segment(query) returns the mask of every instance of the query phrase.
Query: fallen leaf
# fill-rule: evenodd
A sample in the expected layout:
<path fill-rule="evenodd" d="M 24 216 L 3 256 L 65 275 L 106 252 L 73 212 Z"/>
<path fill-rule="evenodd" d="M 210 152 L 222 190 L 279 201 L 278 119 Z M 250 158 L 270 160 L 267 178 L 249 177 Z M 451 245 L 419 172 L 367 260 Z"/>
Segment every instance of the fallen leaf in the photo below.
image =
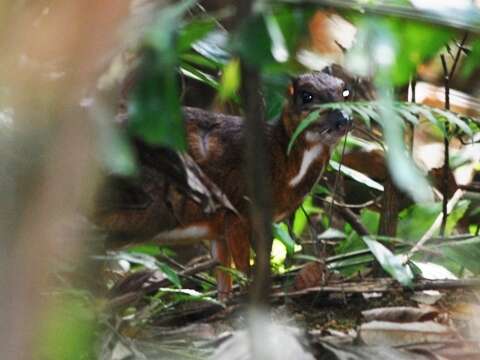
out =
<path fill-rule="evenodd" d="M 361 325 L 359 331 L 359 337 L 366 345 L 379 345 L 398 346 L 418 343 L 437 342 L 443 342 L 457 339 L 457 334 L 450 328 L 436 323 L 432 321 L 422 322 L 399 323 L 383 321 L 373 321 Z"/>
<path fill-rule="evenodd" d="M 362 314 L 366 321 L 370 322 L 375 320 L 380 321 L 400 322 L 401 323 L 419 321 L 427 321 L 435 319 L 438 315 L 438 311 L 434 309 L 430 308 L 423 308 L 423 309 L 412 307 L 387 307 L 383 308 L 379 308 L 363 311 Z"/>
<path fill-rule="evenodd" d="M 301 290 L 312 287 L 321 285 L 326 282 L 327 270 L 325 264 L 314 261 L 306 264 L 303 267 L 295 277 L 294 288 L 297 290 Z"/>

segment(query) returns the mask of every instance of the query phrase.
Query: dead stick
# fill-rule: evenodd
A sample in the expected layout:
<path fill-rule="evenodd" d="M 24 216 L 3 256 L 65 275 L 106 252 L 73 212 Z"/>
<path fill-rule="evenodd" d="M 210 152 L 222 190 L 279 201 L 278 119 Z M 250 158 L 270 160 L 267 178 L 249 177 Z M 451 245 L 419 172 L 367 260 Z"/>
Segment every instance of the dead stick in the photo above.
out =
<path fill-rule="evenodd" d="M 299 297 L 312 294 L 325 293 L 335 293 L 339 292 L 344 293 L 348 293 L 389 292 L 403 290 L 412 291 L 435 290 L 447 290 L 476 288 L 480 288 L 480 278 L 474 278 L 472 279 L 448 280 L 421 280 L 413 284 L 411 288 L 405 288 L 392 279 L 381 279 L 373 281 L 363 282 L 356 282 L 336 284 L 323 286 L 313 287 L 301 290 L 288 292 L 280 292 L 272 294 L 272 298 L 295 297 Z"/>
<path fill-rule="evenodd" d="M 351 210 L 347 208 L 339 206 L 335 206 L 336 210 L 352 227 L 360 236 L 369 236 L 370 234 L 368 230 L 362 223 L 356 214 Z"/>

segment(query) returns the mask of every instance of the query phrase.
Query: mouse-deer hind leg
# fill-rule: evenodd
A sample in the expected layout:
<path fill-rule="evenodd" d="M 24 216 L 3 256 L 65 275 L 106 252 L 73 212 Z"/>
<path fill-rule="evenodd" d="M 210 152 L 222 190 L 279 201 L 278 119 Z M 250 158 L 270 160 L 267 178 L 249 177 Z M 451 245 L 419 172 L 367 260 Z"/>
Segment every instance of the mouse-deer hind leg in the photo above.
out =
<path fill-rule="evenodd" d="M 212 246 L 213 257 L 218 260 L 221 266 L 228 268 L 231 266 L 232 259 L 231 254 L 227 245 L 224 238 L 220 238 L 213 241 Z M 231 275 L 223 269 L 216 268 L 215 273 L 217 283 L 217 287 L 218 295 L 220 299 L 226 299 L 230 295 L 232 288 L 232 279 Z"/>

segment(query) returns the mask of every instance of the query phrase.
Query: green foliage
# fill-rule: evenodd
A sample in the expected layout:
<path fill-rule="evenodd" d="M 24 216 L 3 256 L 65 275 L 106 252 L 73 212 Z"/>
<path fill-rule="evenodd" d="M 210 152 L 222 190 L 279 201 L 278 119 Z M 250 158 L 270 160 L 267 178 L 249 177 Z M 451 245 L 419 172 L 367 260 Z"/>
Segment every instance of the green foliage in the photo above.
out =
<path fill-rule="evenodd" d="M 97 127 L 97 133 L 99 137 L 100 149 L 100 158 L 106 169 L 113 174 L 124 175 L 124 176 L 133 175 L 136 170 L 136 164 L 132 149 L 125 135 L 117 129 L 104 121 L 97 120 L 95 124 Z"/>
<path fill-rule="evenodd" d="M 275 71 L 284 71 L 289 68 L 293 69 L 295 65 L 292 55 L 295 49 L 298 45 L 298 41 L 302 35 L 306 33 L 307 29 L 308 20 L 313 13 L 302 9 L 281 6 L 277 6 L 262 13 L 257 13 L 247 19 L 242 23 L 238 32 L 234 35 L 232 49 L 251 65 L 259 67 L 268 72 Z"/>
<path fill-rule="evenodd" d="M 480 39 L 476 39 L 472 44 L 470 49 L 469 56 L 466 58 L 464 66 L 462 68 L 462 73 L 463 77 L 466 77 L 471 76 L 474 71 L 478 69 L 479 65 L 478 59 L 480 58 Z"/>
<path fill-rule="evenodd" d="M 40 322 L 40 327 L 36 332 L 38 351 L 37 358 L 41 359 L 50 360 L 62 359 L 81 360 L 94 357 L 94 344 L 96 327 L 94 310 L 89 302 L 77 296 L 69 295 L 59 295 L 55 300 L 56 306 L 51 306 L 46 314 L 44 314 L 45 318 Z"/>
<path fill-rule="evenodd" d="M 406 84 L 415 73 L 418 65 L 433 57 L 452 37 L 452 32 L 448 29 L 421 22 L 406 21 L 403 19 L 392 17 L 359 17 L 357 16 L 352 19 L 359 26 L 360 32 L 358 35 L 359 40 L 357 44 L 358 48 L 353 48 L 351 53 L 362 52 L 368 52 L 367 57 L 373 57 L 376 62 L 389 65 L 383 76 L 388 77 L 393 84 L 398 86 Z"/>
<path fill-rule="evenodd" d="M 145 268 L 154 270 L 156 269 L 162 272 L 169 281 L 177 288 L 181 288 L 181 282 L 177 272 L 164 262 L 160 261 L 154 256 L 147 253 L 154 253 L 156 256 L 156 250 L 151 247 L 145 247 L 136 249 L 141 252 L 135 252 L 134 250 L 129 252 L 118 252 L 109 257 L 116 260 L 122 260 L 127 261 L 131 264 L 140 265 Z"/>
<path fill-rule="evenodd" d="M 314 204 L 312 196 L 307 196 L 304 201 L 300 208 L 295 212 L 294 216 L 293 227 L 292 225 L 293 234 L 297 237 L 301 236 L 307 227 L 308 225 L 308 221 L 307 216 L 312 216 L 318 214 L 320 214 L 324 211 L 319 207 Z M 314 193 L 319 193 L 320 190 L 318 185 Z"/>
<path fill-rule="evenodd" d="M 286 225 L 286 224 L 281 223 L 283 224 L 273 224 L 273 234 L 274 238 L 278 239 L 285 247 L 287 252 L 287 255 L 291 257 L 294 254 L 295 250 L 295 246 L 296 244 L 294 240 L 291 236 Z"/>
<path fill-rule="evenodd" d="M 224 101 L 228 99 L 233 98 L 237 92 L 240 86 L 240 65 L 238 59 L 233 59 L 225 65 L 222 76 L 219 88 L 219 95 L 221 100 Z"/>
<path fill-rule="evenodd" d="M 404 210 L 399 214 L 398 235 L 400 237 L 407 240 L 419 240 L 427 231 L 431 226 L 437 217 L 441 214 L 442 208 L 442 204 L 439 202 L 432 203 L 414 204 Z M 446 229 L 446 234 L 448 235 L 452 233 L 458 222 L 463 216 L 469 206 L 470 202 L 466 200 L 461 200 L 452 211 L 447 220 Z"/>
<path fill-rule="evenodd" d="M 162 12 L 152 30 L 147 34 L 143 48 L 142 61 L 137 73 L 137 81 L 129 103 L 129 130 L 133 135 L 141 137 L 148 143 L 162 145 L 181 150 L 186 150 L 185 132 L 180 109 L 180 94 L 178 90 L 177 74 L 176 70 L 179 62 L 178 49 L 188 48 L 189 43 L 205 33 L 205 26 L 192 27 L 188 33 L 184 32 L 180 42 L 176 42 L 176 35 L 181 17 L 189 7 L 193 5 L 194 1 L 188 0 L 179 3 Z"/>

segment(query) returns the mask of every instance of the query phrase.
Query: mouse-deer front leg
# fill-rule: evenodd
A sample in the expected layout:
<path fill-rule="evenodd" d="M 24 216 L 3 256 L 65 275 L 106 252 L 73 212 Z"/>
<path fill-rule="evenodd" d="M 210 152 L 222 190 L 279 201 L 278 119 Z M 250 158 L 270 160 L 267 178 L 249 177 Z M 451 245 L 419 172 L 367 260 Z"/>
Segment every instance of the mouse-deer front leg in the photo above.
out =
<path fill-rule="evenodd" d="M 250 228 L 246 222 L 236 214 L 227 214 L 224 218 L 223 238 L 215 240 L 213 246 L 214 256 L 220 263 L 223 267 L 231 267 L 233 259 L 236 268 L 248 276 L 250 271 Z M 217 288 L 219 293 L 219 297 L 225 299 L 231 293 L 232 285 L 232 279 L 230 274 L 221 269 L 216 270 Z"/>
<path fill-rule="evenodd" d="M 234 214 L 230 214 L 226 216 L 225 227 L 225 235 L 226 241 L 231 253 L 236 268 L 248 276 L 250 272 L 250 243 L 251 229 L 248 222 L 244 219 Z"/>

